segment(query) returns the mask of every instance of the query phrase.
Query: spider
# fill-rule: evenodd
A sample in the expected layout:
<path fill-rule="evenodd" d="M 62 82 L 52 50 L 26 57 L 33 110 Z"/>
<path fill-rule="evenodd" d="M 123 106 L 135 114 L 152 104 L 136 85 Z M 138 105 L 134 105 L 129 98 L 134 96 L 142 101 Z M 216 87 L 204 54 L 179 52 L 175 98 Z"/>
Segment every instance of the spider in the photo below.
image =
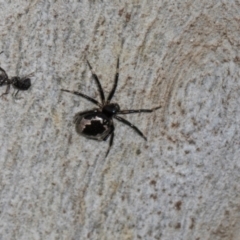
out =
<path fill-rule="evenodd" d="M 124 114 L 128 114 L 139 113 L 143 112 L 148 113 L 152 112 L 160 108 L 160 106 L 150 109 L 126 110 L 120 110 L 120 107 L 118 103 L 110 103 L 113 97 L 117 87 L 119 76 L 119 57 L 117 63 L 117 68 L 116 70 L 114 84 L 106 100 L 105 95 L 97 75 L 96 75 L 88 61 L 87 62 L 93 77 L 97 85 L 100 95 L 101 103 L 94 99 L 82 93 L 76 91 L 72 91 L 64 89 L 60 90 L 71 93 L 86 99 L 99 107 L 88 111 L 79 112 L 75 115 L 74 120 L 76 131 L 79 134 L 91 139 L 102 141 L 106 141 L 110 137 L 109 146 L 105 156 L 106 158 L 112 146 L 114 137 L 114 129 L 113 118 L 127 125 L 133 129 L 137 134 L 147 141 L 147 139 L 141 131 L 135 126 L 131 123 L 118 115 Z"/>
<path fill-rule="evenodd" d="M 10 89 L 10 85 L 12 85 L 17 91 L 14 96 L 16 97 L 19 91 L 22 90 L 27 90 L 29 89 L 31 85 L 31 81 L 29 77 L 33 75 L 33 73 L 30 74 L 26 76 L 21 78 L 17 76 L 10 78 L 8 76 L 5 71 L 5 70 L 0 67 L 0 86 L 7 85 L 6 91 L 1 96 L 8 94 Z M 4 52 L 0 52 L 0 54 L 2 53 Z"/>

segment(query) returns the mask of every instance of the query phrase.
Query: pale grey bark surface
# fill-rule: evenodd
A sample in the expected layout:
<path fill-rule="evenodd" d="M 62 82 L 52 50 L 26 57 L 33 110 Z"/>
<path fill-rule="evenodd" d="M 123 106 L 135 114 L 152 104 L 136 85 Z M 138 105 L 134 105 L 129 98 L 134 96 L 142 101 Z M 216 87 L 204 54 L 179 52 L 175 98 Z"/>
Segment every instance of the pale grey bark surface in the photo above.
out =
<path fill-rule="evenodd" d="M 0 56 L 0 64 L 10 76 L 34 73 L 31 90 L 19 93 L 19 99 L 13 99 L 12 92 L 0 100 L 0 240 L 53 239 L 73 240 L 84 239 L 107 239 L 216 240 L 240 240 L 240 140 L 239 136 L 240 114 L 240 2 L 236 0 L 216 1 L 212 0 L 124 1 L 70 1 L 22 1 L 0 0 L 0 50 L 5 51 Z M 98 92 L 86 63 L 88 58 L 108 94 L 112 86 L 118 55 L 120 58 L 120 72 L 119 85 L 114 99 L 123 109 L 162 106 L 160 110 L 150 114 L 140 114 L 123 116 L 141 129 L 148 138 L 147 143 L 127 126 L 115 121 L 115 141 L 108 157 L 104 158 L 109 143 L 88 140 L 76 134 L 72 118 L 77 112 L 93 108 L 92 104 L 79 97 L 59 91 L 63 88 L 77 90 L 99 99 Z M 0 87 L 0 95 L 5 91 L 5 87 Z"/>

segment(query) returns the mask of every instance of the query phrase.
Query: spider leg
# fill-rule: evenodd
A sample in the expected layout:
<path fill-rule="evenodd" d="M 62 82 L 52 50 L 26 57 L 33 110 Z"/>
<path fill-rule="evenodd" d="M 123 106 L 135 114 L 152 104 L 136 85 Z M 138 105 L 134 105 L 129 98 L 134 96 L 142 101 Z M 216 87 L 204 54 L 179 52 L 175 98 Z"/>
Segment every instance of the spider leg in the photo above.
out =
<path fill-rule="evenodd" d="M 127 120 L 115 115 L 114 118 L 127 125 L 132 128 L 143 138 L 147 141 L 147 139 L 144 135 L 138 128 L 128 121 Z"/>
<path fill-rule="evenodd" d="M 109 94 L 108 99 L 107 97 L 107 102 L 110 102 L 112 98 L 114 95 L 115 91 L 117 87 L 119 75 L 119 56 L 117 60 L 117 65 L 115 77 L 114 84 L 112 89 L 110 93 Z"/>
<path fill-rule="evenodd" d="M 115 129 L 114 126 L 111 126 L 111 129 L 107 135 L 108 136 L 106 136 L 101 140 L 106 141 L 114 130 Z"/>
<path fill-rule="evenodd" d="M 109 135 L 111 135 L 109 143 L 109 146 L 105 156 L 106 158 L 112 146 L 114 137 L 114 128 L 113 126 L 111 133 L 109 133 L 107 137 L 104 138 L 106 138 L 105 141 L 107 139 Z"/>
<path fill-rule="evenodd" d="M 162 107 L 160 106 L 150 109 L 144 109 L 130 110 L 121 110 L 116 114 L 129 114 L 136 113 L 140 113 L 144 112 L 145 113 L 149 113 L 154 111 Z"/>
<path fill-rule="evenodd" d="M 100 108 L 101 106 L 101 104 L 99 102 L 92 98 L 82 93 L 74 91 L 67 90 L 65 89 L 61 89 L 61 91 L 63 91 L 71 93 L 82 97 L 95 104 L 99 106 Z"/>
<path fill-rule="evenodd" d="M 100 95 L 102 104 L 106 103 L 105 102 L 105 98 L 103 90 L 100 82 L 97 76 L 93 70 L 92 67 L 88 61 L 87 62 L 87 63 L 89 67 L 93 77 L 97 85 Z"/>

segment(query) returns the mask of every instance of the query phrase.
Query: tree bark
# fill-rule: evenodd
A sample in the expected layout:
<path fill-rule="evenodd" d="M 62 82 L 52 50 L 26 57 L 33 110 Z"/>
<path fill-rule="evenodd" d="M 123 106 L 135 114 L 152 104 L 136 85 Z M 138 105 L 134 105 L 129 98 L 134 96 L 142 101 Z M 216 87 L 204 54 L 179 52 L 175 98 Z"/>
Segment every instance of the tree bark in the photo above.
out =
<path fill-rule="evenodd" d="M 32 85 L 29 91 L 20 91 L 16 99 L 12 95 L 15 89 L 0 99 L 0 239 L 74 239 L 111 239 L 212 240 L 240 240 L 240 163 L 239 136 L 240 114 L 240 60 L 239 1 L 187 0 L 149 1 L 92 1 L 65 0 L 61 1 L 12 1 L 0 0 L 0 51 L 5 51 L 0 56 L 1 66 L 9 76 L 23 76 L 33 72 Z M 112 89 L 118 56 L 120 60 L 119 83 L 112 101 L 118 103 L 122 109 L 133 109 L 162 107 L 152 113 L 129 114 L 123 117 L 139 128 L 148 139 L 147 143 L 128 126 L 115 120 L 115 136 L 113 146 L 105 159 L 109 140 L 100 142 L 84 138 L 76 133 L 73 119 L 76 113 L 97 107 L 85 99 L 59 90 L 64 89 L 78 91 L 100 101 L 98 90 L 86 61 L 88 60 L 99 78 L 106 96 Z M 0 94 L 4 93 L 5 87 L 1 86 Z"/>

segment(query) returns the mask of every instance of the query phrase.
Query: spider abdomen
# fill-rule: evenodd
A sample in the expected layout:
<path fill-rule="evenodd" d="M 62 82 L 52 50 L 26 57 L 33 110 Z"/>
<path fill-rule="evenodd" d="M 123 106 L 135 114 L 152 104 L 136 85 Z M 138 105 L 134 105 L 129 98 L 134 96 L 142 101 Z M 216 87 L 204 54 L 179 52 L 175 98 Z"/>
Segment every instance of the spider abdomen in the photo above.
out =
<path fill-rule="evenodd" d="M 109 132 L 111 132 L 113 125 L 112 119 L 108 118 L 105 114 L 95 111 L 91 111 L 93 112 L 83 113 L 77 113 L 74 120 L 77 133 L 86 137 L 89 138 L 102 141 L 102 140 L 106 140 L 106 138 L 109 134 Z"/>

